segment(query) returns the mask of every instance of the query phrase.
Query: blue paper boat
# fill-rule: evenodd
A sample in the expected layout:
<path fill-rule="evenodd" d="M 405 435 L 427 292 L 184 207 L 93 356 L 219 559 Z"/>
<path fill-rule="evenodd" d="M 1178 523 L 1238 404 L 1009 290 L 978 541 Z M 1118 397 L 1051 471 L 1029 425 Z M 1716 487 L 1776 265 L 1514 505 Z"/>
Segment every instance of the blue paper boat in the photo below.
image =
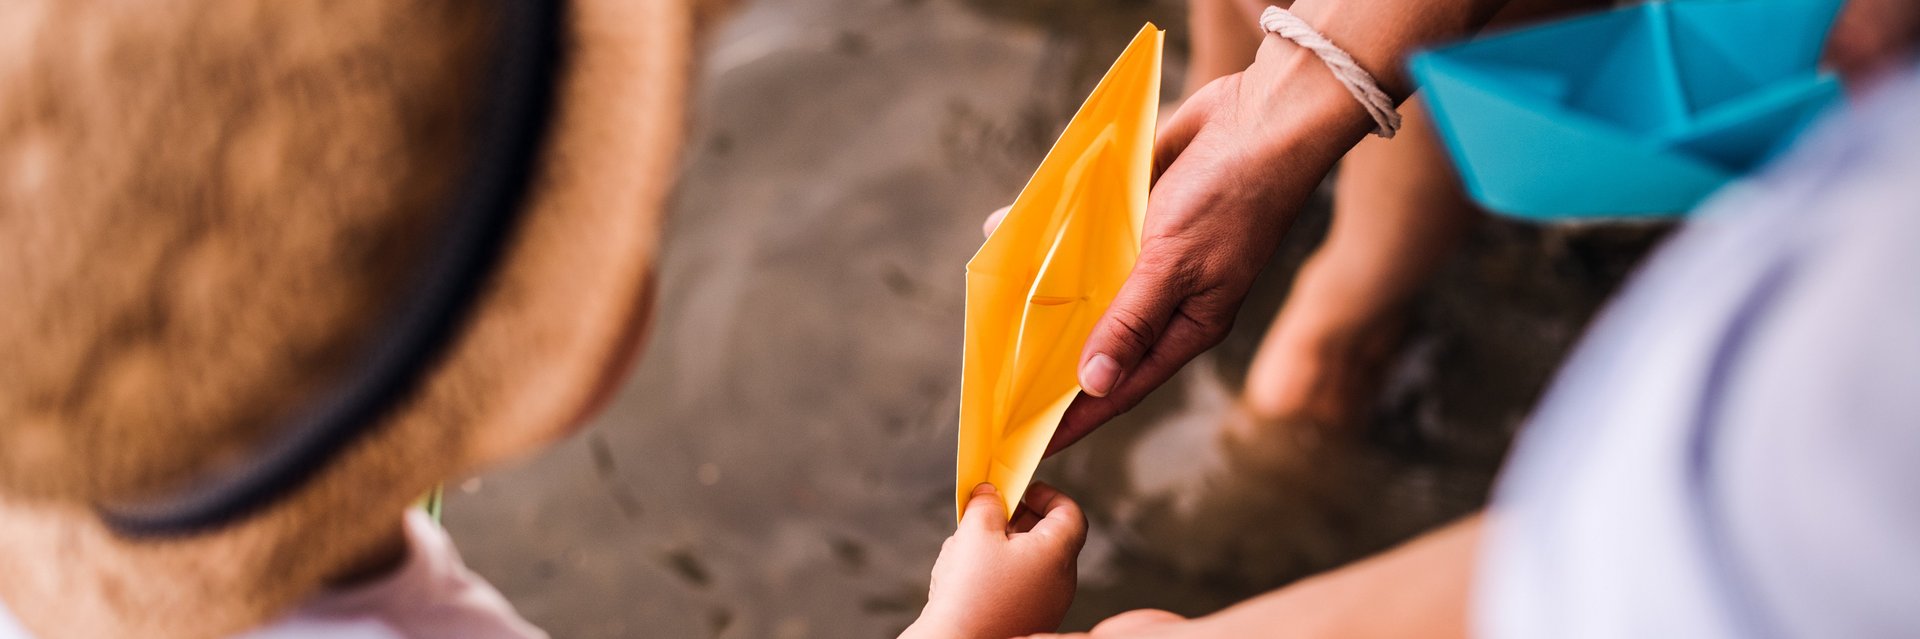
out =
<path fill-rule="evenodd" d="M 1841 95 L 1837 81 L 1817 67 L 1827 31 L 1840 5 L 1839 0 L 1686 0 L 1649 3 L 1487 37 L 1421 54 L 1411 68 L 1452 157 L 1474 199 L 1495 212 L 1534 220 L 1681 215 L 1718 188 L 1763 163 Z"/>

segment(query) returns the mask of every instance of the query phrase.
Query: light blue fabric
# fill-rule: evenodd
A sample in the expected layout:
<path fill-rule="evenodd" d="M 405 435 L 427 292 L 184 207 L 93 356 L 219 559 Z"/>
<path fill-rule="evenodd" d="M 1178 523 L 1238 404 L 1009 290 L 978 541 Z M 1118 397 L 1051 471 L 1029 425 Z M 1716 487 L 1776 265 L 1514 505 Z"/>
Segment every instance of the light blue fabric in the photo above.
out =
<path fill-rule="evenodd" d="M 1648 264 L 1592 330 L 1521 437 L 1496 493 L 1475 594 L 1477 632 L 1494 638 L 1665 637 L 1920 637 L 1920 116 L 1920 73 L 1910 71 L 1818 129 L 1759 177 L 1721 192 Z"/>
<path fill-rule="evenodd" d="M 5 605 L 3 601 L 0 601 L 0 639 L 31 639 L 27 632 L 12 615 Z"/>

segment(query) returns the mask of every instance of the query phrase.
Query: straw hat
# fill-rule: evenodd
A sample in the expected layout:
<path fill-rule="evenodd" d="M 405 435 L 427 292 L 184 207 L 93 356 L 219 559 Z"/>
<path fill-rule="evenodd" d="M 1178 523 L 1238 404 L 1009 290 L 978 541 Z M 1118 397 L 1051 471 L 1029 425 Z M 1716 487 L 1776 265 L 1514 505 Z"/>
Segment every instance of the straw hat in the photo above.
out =
<path fill-rule="evenodd" d="M 0 491 L 0 600 L 39 637 L 214 637 L 265 623 L 381 552 L 410 503 L 439 481 L 507 456 L 531 452 L 579 424 L 609 392 L 643 338 L 663 204 L 671 187 L 698 10 L 683 0 L 337 0 L 333 2 L 24 0 L 0 4 Z M 250 461 L 290 447 L 325 453 L 282 469 L 268 491 L 209 510 L 192 499 L 260 472 Z M 446 250 L 464 215 L 499 212 L 497 242 Z M 331 447 L 286 444 L 311 423 L 345 424 L 369 415 Z M 448 286 L 423 273 L 445 253 L 470 256 Z M 392 397 L 340 397 L 357 383 Z M 407 311 L 444 292 L 439 313 Z M 417 339 L 395 347 L 396 331 Z"/>

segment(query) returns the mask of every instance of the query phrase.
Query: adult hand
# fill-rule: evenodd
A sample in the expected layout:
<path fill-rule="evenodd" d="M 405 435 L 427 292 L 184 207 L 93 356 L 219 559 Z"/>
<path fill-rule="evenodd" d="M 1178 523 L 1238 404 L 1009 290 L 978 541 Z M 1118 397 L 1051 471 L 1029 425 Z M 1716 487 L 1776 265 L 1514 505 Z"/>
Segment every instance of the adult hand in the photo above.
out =
<path fill-rule="evenodd" d="M 1313 54 L 1270 37 L 1249 70 L 1216 80 L 1195 94 L 1163 125 L 1156 140 L 1156 179 L 1148 202 L 1141 253 L 1131 275 L 1084 345 L 1078 375 L 1083 392 L 1068 408 L 1047 452 L 1057 452 L 1134 405 L 1198 354 L 1218 343 L 1226 334 L 1256 275 L 1271 257 L 1297 213 L 1337 159 L 1369 129 L 1372 120 Z M 1006 213 L 1004 209 L 988 219 L 988 233 Z"/>

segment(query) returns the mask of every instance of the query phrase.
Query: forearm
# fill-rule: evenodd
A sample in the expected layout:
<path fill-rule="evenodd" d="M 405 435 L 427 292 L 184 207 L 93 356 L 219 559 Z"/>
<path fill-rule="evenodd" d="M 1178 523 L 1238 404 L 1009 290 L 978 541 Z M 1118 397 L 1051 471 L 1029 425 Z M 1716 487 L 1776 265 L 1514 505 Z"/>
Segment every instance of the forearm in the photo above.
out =
<path fill-rule="evenodd" d="M 1481 517 L 1477 515 L 1428 534 L 1369 559 L 1249 601 L 1199 621 L 1192 636 L 1275 636 L 1276 629 L 1285 629 L 1285 636 L 1329 638 L 1467 637 L 1468 627 L 1468 598 L 1481 530 Z"/>

